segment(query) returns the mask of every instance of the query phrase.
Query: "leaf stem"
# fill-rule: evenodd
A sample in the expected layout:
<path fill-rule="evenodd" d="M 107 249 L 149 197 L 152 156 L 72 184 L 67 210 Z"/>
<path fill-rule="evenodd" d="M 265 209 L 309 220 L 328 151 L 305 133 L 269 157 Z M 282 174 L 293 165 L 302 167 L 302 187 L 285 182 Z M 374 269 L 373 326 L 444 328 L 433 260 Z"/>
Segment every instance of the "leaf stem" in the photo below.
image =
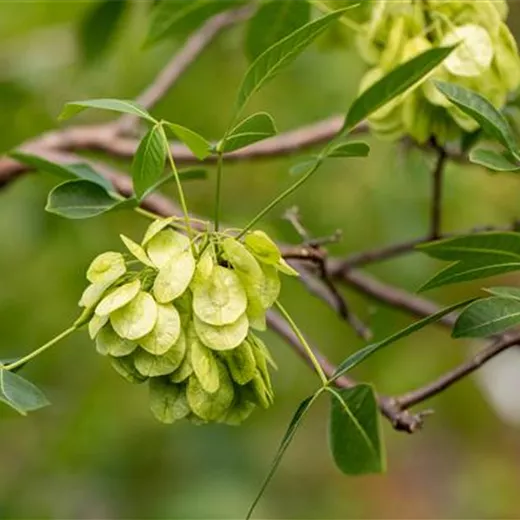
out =
<path fill-rule="evenodd" d="M 269 204 L 262 210 L 245 226 L 237 237 L 237 239 L 241 238 L 248 231 L 260 220 L 284 199 L 290 195 L 311 177 L 321 165 L 322 161 L 320 157 L 307 172 L 296 182 L 279 195 Z"/>
<path fill-rule="evenodd" d="M 51 347 L 74 332 L 78 329 L 76 325 L 74 325 L 69 328 L 65 330 L 40 347 L 29 354 L 14 362 L 4 367 L 1 369 L 9 371 L 15 369 L 31 360 L 50 348 Z"/>
<path fill-rule="evenodd" d="M 324 372 L 313 351 L 305 339 L 303 335 L 294 321 L 286 310 L 278 300 L 276 306 L 282 315 L 290 325 L 306 352 L 314 368 L 322 383 L 323 387 L 325 387 L 329 384 L 328 379 Z"/>
<path fill-rule="evenodd" d="M 214 228 L 217 233 L 219 231 L 220 219 L 221 194 L 221 190 L 223 169 L 223 153 L 219 151 L 218 155 L 217 166 L 217 175 L 215 201 L 215 207 Z"/>
<path fill-rule="evenodd" d="M 176 167 L 172 153 L 170 147 L 169 142 L 164 129 L 164 126 L 161 125 L 161 133 L 166 147 L 168 160 L 172 170 L 177 188 L 179 196 L 179 200 L 183 213 L 186 229 L 187 234 L 191 241 L 193 238 L 193 231 L 191 225 L 190 219 L 184 194 L 178 171 Z"/>

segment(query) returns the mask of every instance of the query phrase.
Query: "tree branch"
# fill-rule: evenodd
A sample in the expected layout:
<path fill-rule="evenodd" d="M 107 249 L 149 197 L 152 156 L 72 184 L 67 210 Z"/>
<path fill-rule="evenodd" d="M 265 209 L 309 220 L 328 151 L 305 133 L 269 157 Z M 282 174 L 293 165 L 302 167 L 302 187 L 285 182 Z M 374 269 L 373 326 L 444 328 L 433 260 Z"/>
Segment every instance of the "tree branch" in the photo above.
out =
<path fill-rule="evenodd" d="M 183 46 L 163 68 L 152 82 L 136 99 L 138 103 L 147 109 L 153 108 L 167 93 L 188 68 L 209 45 L 223 30 L 248 18 L 252 12 L 250 5 L 244 8 L 225 12 L 212 17 L 187 39 Z M 138 122 L 138 118 L 131 115 L 123 115 L 114 125 L 122 132 L 130 132 Z"/>
<path fill-rule="evenodd" d="M 433 149 L 437 151 L 437 158 L 435 167 L 433 172 L 432 179 L 433 186 L 432 195 L 430 225 L 430 232 L 429 236 L 431 240 L 435 240 L 441 237 L 442 201 L 442 193 L 445 167 L 448 157 L 447 153 L 444 148 L 440 146 L 433 140 L 432 145 Z"/>

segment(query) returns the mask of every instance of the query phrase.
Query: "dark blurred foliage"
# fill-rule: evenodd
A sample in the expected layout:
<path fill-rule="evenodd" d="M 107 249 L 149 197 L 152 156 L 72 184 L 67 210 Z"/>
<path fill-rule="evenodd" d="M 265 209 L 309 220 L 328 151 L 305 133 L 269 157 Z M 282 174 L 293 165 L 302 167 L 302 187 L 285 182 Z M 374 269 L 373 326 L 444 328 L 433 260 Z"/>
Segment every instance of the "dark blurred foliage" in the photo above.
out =
<path fill-rule="evenodd" d="M 24 370 L 49 396 L 54 405 L 24 419 L 4 407 L 0 409 L 0 518 L 237 518 L 243 516 L 262 478 L 295 406 L 317 384 L 313 374 L 281 341 L 267 334 L 280 368 L 274 379 L 278 401 L 269 413 L 258 413 L 242 428 L 157 424 L 147 409 L 146 389 L 122 382 L 94 350 L 86 334 L 80 332 Z M 413 436 L 396 433 L 385 423 L 384 428 L 388 444 L 389 468 L 387 476 L 347 478 L 339 474 L 329 459 L 326 438 L 326 403 L 314 410 L 298 434 L 256 515 L 261 518 L 514 518 L 520 515 L 518 495 L 520 455 L 519 414 L 503 412 L 517 401 L 520 378 L 512 379 L 507 397 L 493 401 L 485 385 L 504 380 L 500 366 L 494 364 L 482 386 L 469 378 L 426 405 L 436 408 L 424 431 Z M 150 2 L 131 2 L 123 12 L 106 53 L 87 64 L 80 31 L 97 2 L 21 2 L 0 3 L 0 147 L 4 152 L 28 138 L 57 127 L 55 117 L 64 101 L 91 97 L 135 97 L 181 43 L 173 41 L 143 50 Z M 44 213 L 45 198 L 56 179 L 34 174 L 23 177 L 2 191 L 0 210 L 1 273 L 0 309 L 1 351 L 3 357 L 25 353 L 67 326 L 78 313 L 76 303 L 85 283 L 83 272 L 95 254 L 119 246 L 119 232 L 137 238 L 147 223 L 132 213 L 120 213 L 89 221 L 67 221 Z M 308 229 L 317 237 L 343 228 L 344 240 L 330 249 L 339 254 L 418 236 L 427 228 L 430 156 L 372 140 L 373 152 L 368 160 L 341 161 L 326 167 L 286 204 L 298 204 Z M 270 111 L 283 131 L 345 110 L 354 97 L 363 67 L 353 50 L 316 46 L 254 99 L 251 108 Z M 238 85 L 247 65 L 241 48 L 243 35 L 239 28 L 218 39 L 155 109 L 157 115 L 191 127 L 209 138 L 218 138 L 226 125 Z M 358 379 L 372 381 L 381 392 L 398 393 L 428 380 L 467 356 L 476 346 L 450 339 L 446 331 L 430 328 L 380 353 L 356 371 Z M 492 176 L 476 167 L 449 165 L 446 182 L 444 225 L 447 232 L 482 224 L 506 224 L 519 213 L 520 180 L 512 176 Z M 241 225 L 292 180 L 287 172 L 295 157 L 229 166 L 225 174 L 224 220 Z M 282 298 L 310 338 L 337 362 L 362 345 L 349 328 L 297 282 L 287 282 Z M 413 291 L 439 266 L 419 253 L 369 269 L 375 275 Z M 346 291 L 353 307 L 373 328 L 378 339 L 410 322 L 409 317 Z M 186 188 L 192 210 L 208 215 L 212 210 L 213 182 L 191 182 Z M 299 239 L 281 216 L 285 208 L 279 207 L 264 222 L 265 229 L 285 242 Z M 434 292 L 431 296 L 443 304 L 476 293 L 478 285 L 467 285 Z M 511 22 L 516 29 L 520 22 L 520 4 L 513 3 Z M 83 121 L 100 121 L 109 116 L 93 112 L 81 117 Z M 517 284 L 517 274 L 500 281 Z"/>

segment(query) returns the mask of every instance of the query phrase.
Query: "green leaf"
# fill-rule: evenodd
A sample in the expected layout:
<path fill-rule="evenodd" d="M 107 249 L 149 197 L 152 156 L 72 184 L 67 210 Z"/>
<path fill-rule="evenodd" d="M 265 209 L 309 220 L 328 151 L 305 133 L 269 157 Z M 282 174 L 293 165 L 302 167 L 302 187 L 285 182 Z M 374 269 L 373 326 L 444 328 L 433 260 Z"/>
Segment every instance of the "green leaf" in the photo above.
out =
<path fill-rule="evenodd" d="M 330 448 L 337 467 L 344 473 L 348 475 L 357 475 L 375 473 L 381 473 L 385 471 L 384 449 L 382 445 L 377 401 L 373 390 L 369 385 L 361 384 L 352 388 L 336 390 L 329 388 L 328 390 L 331 394 L 331 407 L 329 429 Z"/>
<path fill-rule="evenodd" d="M 449 266 L 435 275 L 418 290 L 421 292 L 451 284 L 480 279 L 516 271 L 520 269 L 520 262 L 509 262 L 499 261 L 491 264 L 489 260 L 484 259 L 479 262 L 468 263 L 464 262 L 460 262 Z"/>
<path fill-rule="evenodd" d="M 85 180 L 73 180 L 61 184 L 55 187 L 49 194 L 46 207 L 46 211 L 50 212 L 69 219 L 79 219 L 90 218 L 110 211 L 125 203 L 113 198 L 107 191 L 98 184 Z"/>
<path fill-rule="evenodd" d="M 248 117 L 241 122 L 229 132 L 224 141 L 218 145 L 219 151 L 227 153 L 240 149 L 259 141 L 276 135 L 277 131 L 273 118 L 267 113 L 263 112 L 259 112 Z"/>
<path fill-rule="evenodd" d="M 127 5 L 126 0 L 103 0 L 96 3 L 93 9 L 91 9 L 81 23 L 78 36 L 80 50 L 86 63 L 92 63 L 98 60 L 106 51 L 117 29 L 124 12 Z"/>
<path fill-rule="evenodd" d="M 394 69 L 360 95 L 351 106 L 346 117 L 342 132 L 346 134 L 371 114 L 409 89 L 415 86 L 440 64 L 453 51 L 454 47 L 441 47 L 428 50 Z"/>
<path fill-rule="evenodd" d="M 499 153 L 493 150 L 481 149 L 475 149 L 470 152 L 469 157 L 470 162 L 483 166 L 493 171 L 506 172 L 515 172 L 520 170 L 520 165 L 511 161 L 504 153 Z"/>
<path fill-rule="evenodd" d="M 150 193 L 150 187 L 157 183 L 158 179 L 163 175 L 167 153 L 166 145 L 163 133 L 160 126 L 156 125 L 148 131 L 141 141 L 133 159 L 132 168 L 132 175 L 134 191 L 138 200 L 142 200 L 146 193 Z"/>
<path fill-rule="evenodd" d="M 353 141 L 338 145 L 333 148 L 327 153 L 327 157 L 332 158 L 360 157 L 367 157 L 370 152 L 370 148 L 368 144 L 364 142 L 358 141 Z"/>
<path fill-rule="evenodd" d="M 479 123 L 483 131 L 490 137 L 497 140 L 513 153 L 515 156 L 520 158 L 520 152 L 513 132 L 505 117 L 485 98 L 476 92 L 465 88 L 459 85 L 437 81 L 435 81 L 436 88 L 443 94 L 455 105 L 461 110 Z"/>
<path fill-rule="evenodd" d="M 453 329 L 452 336 L 456 338 L 469 337 L 485 337 L 503 332 L 514 326 L 520 324 L 520 301 L 510 298 L 491 297 L 476 301 L 463 310 L 457 320 Z"/>
<path fill-rule="evenodd" d="M 421 320 L 414 323 L 379 342 L 367 346 L 357 351 L 348 357 L 338 366 L 330 381 L 335 381 L 335 380 L 356 366 L 382 348 L 387 346 L 420 330 L 425 327 L 438 321 L 445 316 L 466 305 L 476 300 L 474 299 L 469 299 L 445 308 Z"/>
<path fill-rule="evenodd" d="M 310 408 L 319 395 L 319 392 L 313 395 L 308 397 L 301 402 L 290 422 L 282 439 L 279 447 L 271 464 L 267 475 L 247 514 L 246 519 L 249 520 L 256 506 L 262 497 L 266 489 L 273 477 L 280 463 L 285 452 L 289 446 L 296 433 L 297 430 L 304 418 Z"/>
<path fill-rule="evenodd" d="M 431 257 L 442 260 L 474 262 L 478 257 L 484 260 L 493 259 L 502 259 L 505 261 L 520 261 L 520 233 L 510 232 L 485 232 L 476 234 L 455 237 L 419 245 L 417 249 Z"/>
<path fill-rule="evenodd" d="M 299 176 L 304 174 L 310 170 L 315 168 L 320 159 L 317 156 L 298 163 L 292 166 L 289 170 L 289 175 Z"/>
<path fill-rule="evenodd" d="M 174 1 L 168 0 L 164 0 L 156 3 L 152 12 L 152 19 L 146 41 L 146 45 L 150 45 L 158 42 L 161 40 L 174 35 L 183 35 L 189 33 L 195 29 L 206 20 L 219 12 L 235 7 L 240 3 L 235 0 L 178 0 Z"/>
<path fill-rule="evenodd" d="M 511 298 L 520 300 L 520 288 L 514 287 L 492 287 L 490 288 L 484 288 L 483 290 L 494 296 L 505 298 Z"/>
<path fill-rule="evenodd" d="M 103 187 L 108 191 L 113 191 L 113 186 L 111 182 L 100 174 L 95 171 L 91 166 L 85 163 L 69 164 L 63 164 L 55 163 L 44 158 L 33 154 L 22 151 L 15 151 L 8 154 L 18 161 L 39 171 L 47 172 L 66 180 L 81 179 L 88 180 L 98 184 Z"/>
<path fill-rule="evenodd" d="M 183 126 L 176 124 L 165 122 L 164 125 L 166 127 L 182 142 L 191 150 L 195 157 L 202 161 L 206 158 L 211 155 L 211 144 L 201 136 L 195 132 Z"/>
<path fill-rule="evenodd" d="M 239 114 L 250 99 L 263 85 L 274 77 L 286 66 L 292 62 L 334 21 L 343 15 L 348 8 L 335 11 L 309 23 L 298 29 L 270 47 L 257 58 L 251 65 L 246 73 L 240 88 L 235 111 Z"/>
<path fill-rule="evenodd" d="M 251 19 L 248 25 L 245 44 L 245 50 L 248 58 L 252 61 L 267 49 L 290 33 L 309 22 L 310 16 L 310 4 L 305 1 L 283 0 L 271 0 L 261 4 L 254 16 Z"/>
<path fill-rule="evenodd" d="M 78 101 L 66 103 L 59 117 L 60 120 L 66 120 L 89 108 L 92 108 L 134 115 L 156 124 L 158 122 L 147 112 L 145 108 L 141 106 L 137 103 L 131 100 L 107 99 L 95 99 L 91 100 Z"/>
<path fill-rule="evenodd" d="M 46 406 L 50 404 L 45 396 L 35 385 L 18 375 L 6 370 L 0 369 L 0 400 L 7 404 L 23 415 Z"/>

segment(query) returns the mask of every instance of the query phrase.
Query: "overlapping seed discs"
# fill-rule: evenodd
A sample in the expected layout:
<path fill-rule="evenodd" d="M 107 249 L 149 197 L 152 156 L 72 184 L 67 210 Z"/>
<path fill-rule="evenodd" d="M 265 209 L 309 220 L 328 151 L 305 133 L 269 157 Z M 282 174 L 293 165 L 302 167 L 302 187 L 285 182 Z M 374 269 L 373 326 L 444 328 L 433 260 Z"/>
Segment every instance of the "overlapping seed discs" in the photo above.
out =
<path fill-rule="evenodd" d="M 244 421 L 258 405 L 266 409 L 274 401 L 268 366 L 274 364 L 267 348 L 253 330 L 265 330 L 265 313 L 277 300 L 280 289 L 279 273 L 297 274 L 283 259 L 275 243 L 264 232 L 252 231 L 240 241 L 224 233 L 209 233 L 199 236 L 192 242 L 184 235 L 173 228 L 175 219 L 155 220 L 149 227 L 140 245 L 124 235 L 120 236 L 130 254 L 110 252 L 98 256 L 88 269 L 87 278 L 91 283 L 81 297 L 80 305 L 91 311 L 88 329 L 99 353 L 110 358 L 113 368 L 130 383 L 149 382 L 150 410 L 159 421 L 170 423 L 185 418 L 197 424 L 215 422 L 237 425 Z"/>

